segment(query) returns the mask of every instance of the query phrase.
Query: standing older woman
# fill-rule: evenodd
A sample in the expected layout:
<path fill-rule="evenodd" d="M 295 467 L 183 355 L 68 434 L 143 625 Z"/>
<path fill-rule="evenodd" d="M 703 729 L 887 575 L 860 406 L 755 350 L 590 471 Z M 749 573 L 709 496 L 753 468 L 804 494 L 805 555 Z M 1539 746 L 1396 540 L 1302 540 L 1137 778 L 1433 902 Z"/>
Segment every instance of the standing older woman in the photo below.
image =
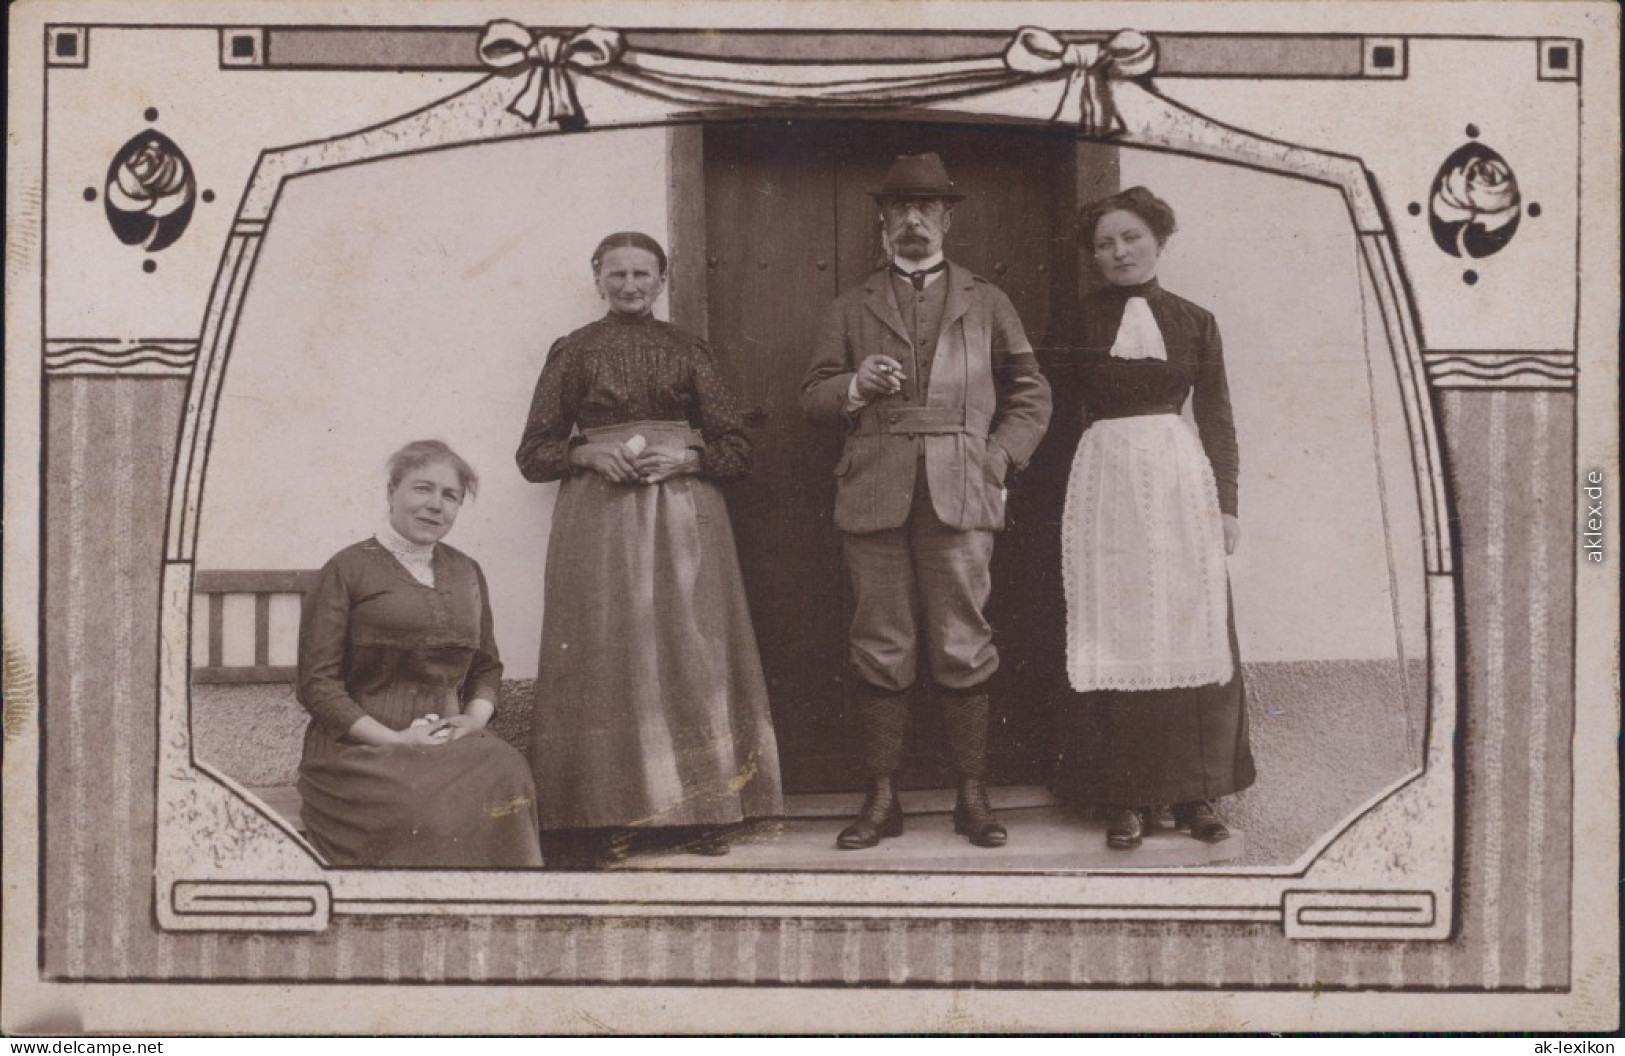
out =
<path fill-rule="evenodd" d="M 1108 845 L 1127 849 L 1139 845 L 1153 809 L 1172 803 L 1176 824 L 1201 841 L 1218 841 L 1230 835 L 1212 801 L 1250 786 L 1256 776 L 1248 736 L 1245 694 L 1228 588 L 1226 557 L 1237 546 L 1238 454 L 1218 327 L 1212 313 L 1161 288 L 1156 277 L 1160 256 L 1176 225 L 1172 208 L 1141 186 L 1086 206 L 1078 227 L 1107 286 L 1084 299 L 1080 318 L 1051 336 L 1054 382 L 1086 424 L 1068 478 L 1061 545 L 1067 613 L 1066 668 L 1071 690 L 1060 702 L 1064 749 L 1056 787 L 1064 798 L 1111 806 Z M 1195 431 L 1181 415 L 1189 399 Z"/>
<path fill-rule="evenodd" d="M 544 830 L 597 830 L 604 858 L 622 857 L 632 828 L 677 828 L 692 853 L 724 854 L 729 848 L 725 825 L 783 812 L 778 760 L 767 696 L 725 504 L 716 481 L 746 474 L 752 453 L 735 400 L 702 342 L 651 314 L 665 284 L 667 260 L 661 245 L 645 234 L 624 231 L 604 238 L 590 261 L 607 315 L 555 342 L 538 382 L 516 462 L 530 482 L 563 480 L 553 515 L 547 563 L 544 624 L 533 718 L 533 760 Z"/>
<path fill-rule="evenodd" d="M 311 712 L 299 775 L 303 824 L 312 843 L 334 864 L 347 866 L 540 867 L 533 783 L 522 755 L 484 728 L 495 710 L 502 668 L 493 637 L 489 593 L 479 564 L 441 541 L 478 485 L 473 468 L 441 441 L 418 441 L 396 451 L 388 466 L 388 519 L 374 536 L 339 551 L 322 569 L 316 587 L 305 599 L 299 638 L 297 698 Z"/>

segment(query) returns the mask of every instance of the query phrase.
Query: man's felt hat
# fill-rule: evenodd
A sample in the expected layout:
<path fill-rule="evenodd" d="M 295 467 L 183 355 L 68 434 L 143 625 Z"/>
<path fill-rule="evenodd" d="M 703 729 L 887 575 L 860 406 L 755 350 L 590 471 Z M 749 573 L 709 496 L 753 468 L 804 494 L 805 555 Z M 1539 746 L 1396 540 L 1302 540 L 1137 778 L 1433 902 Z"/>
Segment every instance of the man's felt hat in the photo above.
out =
<path fill-rule="evenodd" d="M 879 200 L 904 197 L 913 198 L 937 198 L 952 202 L 961 200 L 967 196 L 955 188 L 939 155 L 934 152 L 915 155 L 903 155 L 896 158 L 880 187 L 870 192 L 871 196 Z"/>

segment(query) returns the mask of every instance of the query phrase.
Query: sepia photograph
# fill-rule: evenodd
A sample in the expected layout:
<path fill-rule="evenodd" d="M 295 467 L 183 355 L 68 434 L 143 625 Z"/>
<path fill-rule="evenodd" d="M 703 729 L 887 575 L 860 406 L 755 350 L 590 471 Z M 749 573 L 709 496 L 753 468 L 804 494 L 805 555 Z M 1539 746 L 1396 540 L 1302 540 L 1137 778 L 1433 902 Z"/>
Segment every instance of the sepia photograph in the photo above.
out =
<path fill-rule="evenodd" d="M 416 5 L 61 1 L 12 9 L 7 285 L 4 1030 L 17 1036 L 97 1033 L 642 1034 L 1618 1029 L 1618 9 L 1605 3 L 844 3 Z"/>

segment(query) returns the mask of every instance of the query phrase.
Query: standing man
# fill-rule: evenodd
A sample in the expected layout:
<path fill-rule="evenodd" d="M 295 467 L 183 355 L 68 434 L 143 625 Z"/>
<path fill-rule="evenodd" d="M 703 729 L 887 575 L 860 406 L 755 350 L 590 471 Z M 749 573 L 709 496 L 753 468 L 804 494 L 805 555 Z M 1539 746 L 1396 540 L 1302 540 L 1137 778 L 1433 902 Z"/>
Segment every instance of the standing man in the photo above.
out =
<path fill-rule="evenodd" d="M 863 762 L 872 783 L 860 814 L 837 838 L 841 849 L 867 848 L 903 831 L 903 812 L 892 782 L 901 758 L 922 633 L 958 780 L 954 829 L 982 848 L 1004 846 L 1008 833 L 992 812 L 983 776 L 990 711 L 986 685 L 999 663 L 984 609 L 989 596 L 993 533 L 1004 527 L 1006 476 L 1026 463 L 1044 434 L 1051 412 L 1050 392 L 1009 298 L 988 282 L 942 256 L 954 204 L 966 196 L 955 189 L 940 158 L 933 153 L 898 157 L 878 190 L 874 191 L 892 263 L 838 297 L 823 324 L 801 392 L 801 405 L 810 421 L 846 428 L 845 447 L 838 463 L 835 519 L 856 600 L 848 636 L 849 658 L 858 680 Z"/>

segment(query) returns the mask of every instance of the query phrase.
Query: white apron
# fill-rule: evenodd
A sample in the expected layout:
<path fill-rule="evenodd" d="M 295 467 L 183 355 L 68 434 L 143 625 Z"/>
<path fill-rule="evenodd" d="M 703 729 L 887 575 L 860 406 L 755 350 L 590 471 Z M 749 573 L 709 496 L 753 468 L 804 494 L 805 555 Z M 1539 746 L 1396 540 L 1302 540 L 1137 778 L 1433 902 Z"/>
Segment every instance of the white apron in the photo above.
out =
<path fill-rule="evenodd" d="M 1227 575 L 1222 522 L 1213 470 L 1193 429 L 1178 415 L 1163 413 L 1096 421 L 1083 435 L 1071 466 L 1062 527 L 1062 562 L 1067 611 L 1066 656 L 1069 681 L 1075 691 L 1168 689 L 1227 683 L 1234 674 L 1229 644 Z"/>

